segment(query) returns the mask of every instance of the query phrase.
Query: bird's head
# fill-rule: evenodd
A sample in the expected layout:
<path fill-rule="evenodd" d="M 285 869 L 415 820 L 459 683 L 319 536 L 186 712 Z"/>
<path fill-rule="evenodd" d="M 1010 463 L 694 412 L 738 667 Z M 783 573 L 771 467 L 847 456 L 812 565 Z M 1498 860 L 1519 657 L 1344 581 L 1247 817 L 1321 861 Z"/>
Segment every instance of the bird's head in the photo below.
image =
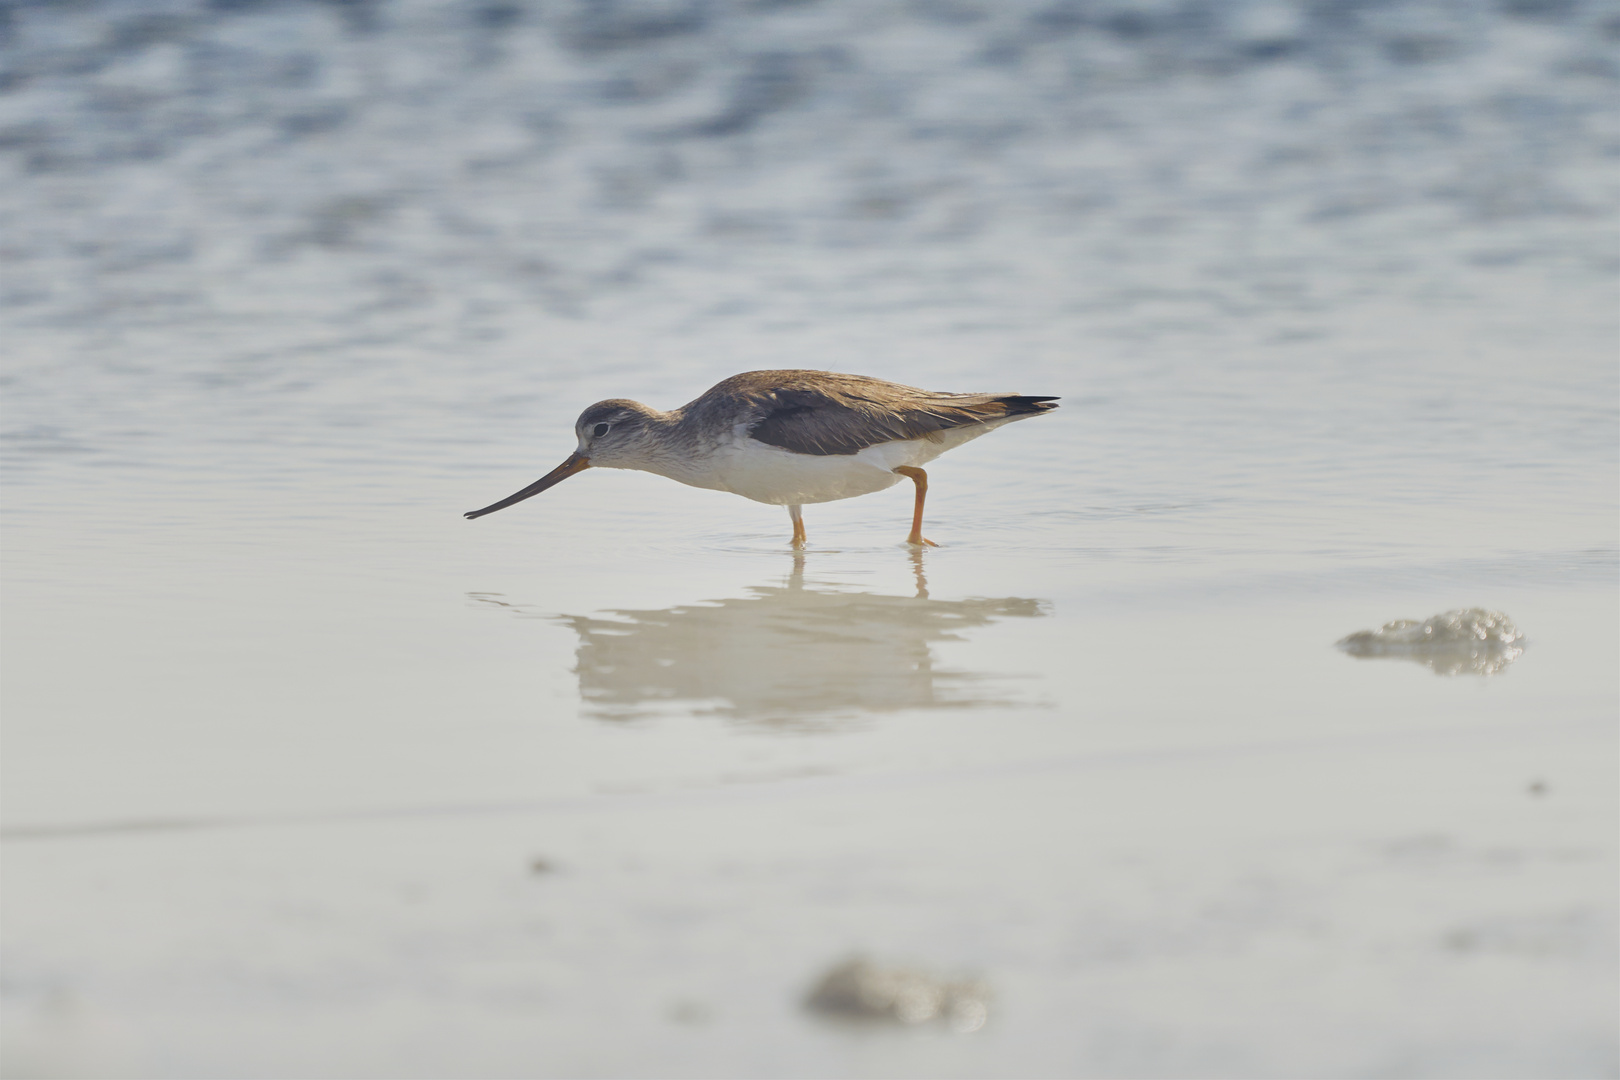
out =
<path fill-rule="evenodd" d="M 637 402 L 621 399 L 611 399 L 596 403 L 583 411 L 575 425 L 578 447 L 561 465 L 529 486 L 491 505 L 463 515 L 470 519 L 482 516 L 537 495 L 572 475 L 592 466 L 630 469 L 645 468 L 653 455 L 650 425 L 660 414 Z"/>
<path fill-rule="evenodd" d="M 587 459 L 592 467 L 642 469 L 648 459 L 652 442 L 651 431 L 652 423 L 659 414 L 641 403 L 624 399 L 609 399 L 591 405 L 582 412 L 575 425 L 578 447 L 577 454 Z"/>

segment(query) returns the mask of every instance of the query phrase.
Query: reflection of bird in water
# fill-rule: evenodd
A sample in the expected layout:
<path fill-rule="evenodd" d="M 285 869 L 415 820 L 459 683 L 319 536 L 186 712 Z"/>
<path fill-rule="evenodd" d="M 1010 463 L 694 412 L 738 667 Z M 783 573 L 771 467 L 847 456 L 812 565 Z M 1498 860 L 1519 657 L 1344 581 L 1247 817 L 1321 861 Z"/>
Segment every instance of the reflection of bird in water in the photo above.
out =
<path fill-rule="evenodd" d="M 883 490 L 908 477 L 916 486 L 910 544 L 931 545 L 920 533 L 928 477 L 920 466 L 952 448 L 998 426 L 1055 409 L 1055 397 L 931 392 L 867 377 L 818 371 L 753 371 L 728 378 L 686 405 L 666 413 L 624 398 L 605 400 L 588 407 L 576 421 L 577 450 L 558 468 L 515 494 L 465 516 L 472 519 L 520 502 L 591 466 L 648 471 L 694 486 L 732 492 L 760 502 L 787 506 L 793 525 L 793 546 L 806 543 L 801 505 L 838 500 Z"/>
<path fill-rule="evenodd" d="M 1006 705 L 1029 702 L 1018 690 L 988 674 L 934 667 L 932 644 L 963 639 L 963 632 L 1009 618 L 1043 616 L 1041 601 L 1025 598 L 934 600 L 927 596 L 919 554 L 915 558 L 919 594 L 911 597 L 842 591 L 805 584 L 802 555 L 785 585 L 751 588 L 747 596 L 657 610 L 618 610 L 605 617 L 565 616 L 579 636 L 576 673 L 588 710 L 603 718 L 631 718 L 669 704 L 764 723 L 793 724 L 819 719 L 912 708 Z"/>

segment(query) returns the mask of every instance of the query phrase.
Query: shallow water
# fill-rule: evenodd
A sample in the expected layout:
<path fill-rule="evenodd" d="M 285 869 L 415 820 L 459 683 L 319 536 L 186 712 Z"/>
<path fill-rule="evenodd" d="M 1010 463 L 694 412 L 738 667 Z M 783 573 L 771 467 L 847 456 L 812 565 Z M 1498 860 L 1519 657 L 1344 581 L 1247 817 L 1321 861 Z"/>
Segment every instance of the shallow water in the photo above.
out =
<path fill-rule="evenodd" d="M 366 6 L 105 4 L 17 12 L 0 108 L 14 171 L 0 195 L 7 250 L 4 412 L 4 1027 L 9 1075 L 1616 1075 L 1617 398 L 1612 94 L 1620 16 L 1601 5 L 1424 6 L 887 4 L 476 6 L 395 1 Z M 592 471 L 486 520 L 460 519 L 561 462 L 582 406 L 615 395 L 673 407 L 727 374 L 764 366 L 844 369 L 934 388 L 1062 395 L 1061 408 L 957 449 L 932 465 L 926 552 L 906 549 L 910 488 L 806 509 L 811 548 L 795 555 L 783 510 L 638 474 Z M 857 953 L 898 968 L 973 975 L 990 994 L 982 1029 L 842 1024 L 801 1007 L 822 973 Z M 1487 677 L 1343 655 L 1333 643 L 1356 631 L 1478 606 L 1511 616 L 1525 652 Z"/>

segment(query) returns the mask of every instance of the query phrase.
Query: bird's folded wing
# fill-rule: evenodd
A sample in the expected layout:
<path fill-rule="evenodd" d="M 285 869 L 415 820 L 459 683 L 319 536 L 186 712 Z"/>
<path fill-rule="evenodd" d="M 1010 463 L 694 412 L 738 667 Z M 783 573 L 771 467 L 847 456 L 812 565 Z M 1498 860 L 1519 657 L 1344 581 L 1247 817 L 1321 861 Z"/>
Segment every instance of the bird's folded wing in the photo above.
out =
<path fill-rule="evenodd" d="M 916 393 L 903 402 L 885 401 L 857 393 L 797 389 L 777 389 L 756 399 L 758 420 L 748 430 L 753 439 L 797 453 L 816 455 L 853 455 L 870 446 L 893 441 L 932 437 L 942 430 L 1046 411 L 1053 399 L 1015 395 Z"/>

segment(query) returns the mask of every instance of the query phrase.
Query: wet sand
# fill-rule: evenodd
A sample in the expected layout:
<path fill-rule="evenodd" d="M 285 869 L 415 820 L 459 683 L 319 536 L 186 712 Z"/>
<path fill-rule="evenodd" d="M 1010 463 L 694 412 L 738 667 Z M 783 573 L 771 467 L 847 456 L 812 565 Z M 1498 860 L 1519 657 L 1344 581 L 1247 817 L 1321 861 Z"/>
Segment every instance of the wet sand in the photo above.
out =
<path fill-rule="evenodd" d="M 797 556 L 753 519 L 781 512 L 627 477 L 584 475 L 555 502 L 487 529 L 452 516 L 476 482 L 431 480 L 417 493 L 293 526 L 292 502 L 239 508 L 267 523 L 235 552 L 158 528 L 116 563 L 69 562 L 123 502 L 35 518 L 21 535 L 60 538 L 52 569 L 8 586 L 8 609 L 29 613 L 28 631 L 8 641 L 7 926 L 12 1074 L 785 1075 L 1588 1073 L 1604 1066 L 1612 1010 L 1615 607 L 1606 552 L 1361 564 L 1269 573 L 1238 555 L 1191 579 L 1178 560 L 1109 556 L 1110 534 L 1150 531 L 1177 510 L 1092 512 L 1085 551 L 1062 546 L 1042 493 L 1075 491 L 1058 472 L 1019 468 L 1021 442 L 1081 437 L 1054 426 L 976 443 L 978 471 L 1029 485 L 985 528 L 973 514 L 984 487 L 939 468 L 938 552 L 900 547 L 906 499 L 868 498 L 824 515 L 826 541 Z M 816 978 L 850 953 L 980 976 L 994 993 L 982 1030 L 841 1023 L 802 1008 Z M 1332 647 L 1346 631 L 1483 598 L 1530 629 L 1526 653 L 1493 677 L 1438 675 L 1419 662 L 1355 659 Z M 687 504 L 692 495 L 728 513 L 708 521 Z M 335 531 L 353 555 L 319 560 Z"/>

